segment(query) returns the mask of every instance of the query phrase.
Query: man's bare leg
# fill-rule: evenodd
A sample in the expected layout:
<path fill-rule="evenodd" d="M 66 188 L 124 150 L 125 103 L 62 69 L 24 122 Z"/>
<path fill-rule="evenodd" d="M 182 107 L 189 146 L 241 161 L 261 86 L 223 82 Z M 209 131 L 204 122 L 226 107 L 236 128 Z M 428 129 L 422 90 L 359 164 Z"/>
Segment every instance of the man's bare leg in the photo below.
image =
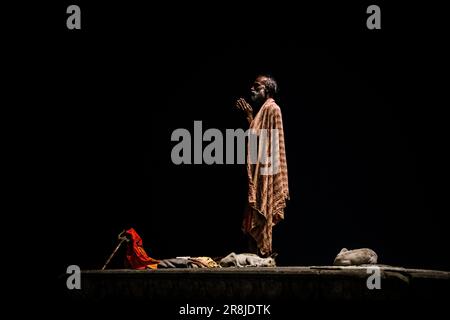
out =
<path fill-rule="evenodd" d="M 251 253 L 255 254 L 259 254 L 259 251 L 255 240 L 249 235 L 247 235 L 248 239 L 248 252 Z"/>

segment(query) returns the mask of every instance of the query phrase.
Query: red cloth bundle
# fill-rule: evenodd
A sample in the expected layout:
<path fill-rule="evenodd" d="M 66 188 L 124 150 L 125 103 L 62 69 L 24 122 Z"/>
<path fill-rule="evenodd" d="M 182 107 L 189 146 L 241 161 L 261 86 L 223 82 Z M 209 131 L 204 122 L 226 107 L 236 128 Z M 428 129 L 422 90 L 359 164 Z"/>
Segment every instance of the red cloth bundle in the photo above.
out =
<path fill-rule="evenodd" d="M 141 270 L 147 268 L 156 269 L 158 264 L 160 261 L 152 258 L 148 256 L 143 247 L 142 239 L 134 229 L 130 227 L 130 229 L 126 231 L 127 237 L 130 238 L 130 242 L 128 244 L 126 255 L 126 260 L 127 264 L 130 268 L 135 269 Z"/>

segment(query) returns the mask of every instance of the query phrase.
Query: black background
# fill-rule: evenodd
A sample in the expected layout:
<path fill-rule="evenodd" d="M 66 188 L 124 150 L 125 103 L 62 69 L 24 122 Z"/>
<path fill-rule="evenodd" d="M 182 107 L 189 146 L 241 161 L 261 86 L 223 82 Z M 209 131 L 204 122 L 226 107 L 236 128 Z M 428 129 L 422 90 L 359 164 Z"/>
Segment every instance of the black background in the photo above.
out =
<path fill-rule="evenodd" d="M 134 227 L 142 237 L 148 254 L 159 259 L 181 256 L 220 256 L 245 250 L 246 243 L 239 229 L 246 198 L 246 178 L 244 165 L 174 165 L 171 161 L 171 132 L 177 128 L 186 128 L 192 132 L 194 120 L 203 120 L 203 128 L 245 128 L 245 119 L 234 107 L 234 99 L 246 95 L 256 74 L 268 72 L 278 80 L 280 91 L 277 101 L 283 112 L 291 199 L 286 209 L 285 220 L 274 228 L 274 251 L 279 252 L 278 265 L 328 265 L 342 247 L 353 248 L 370 247 L 379 254 L 379 263 L 399 266 L 449 270 L 447 212 L 447 138 L 445 133 L 448 80 L 448 50 L 439 7 L 379 4 L 382 12 L 382 30 L 367 30 L 366 25 L 368 3 L 357 4 L 277 5 L 262 2 L 249 6 L 220 3 L 213 5 L 188 4 L 146 5 L 134 3 L 96 4 L 78 1 L 82 12 L 82 30 L 67 30 L 65 9 L 71 2 L 45 7 L 46 17 L 34 31 L 25 65 L 29 67 L 36 107 L 26 114 L 36 121 L 37 131 L 28 138 L 39 144 L 29 157 L 35 175 L 29 187 L 37 192 L 36 215 L 27 222 L 29 227 L 47 235 L 46 241 L 36 237 L 38 256 L 51 258 L 54 275 L 63 274 L 67 265 L 76 264 L 83 269 L 100 269 L 117 243 L 116 235 L 125 228 Z M 123 256 L 120 252 L 109 267 L 122 267 Z"/>

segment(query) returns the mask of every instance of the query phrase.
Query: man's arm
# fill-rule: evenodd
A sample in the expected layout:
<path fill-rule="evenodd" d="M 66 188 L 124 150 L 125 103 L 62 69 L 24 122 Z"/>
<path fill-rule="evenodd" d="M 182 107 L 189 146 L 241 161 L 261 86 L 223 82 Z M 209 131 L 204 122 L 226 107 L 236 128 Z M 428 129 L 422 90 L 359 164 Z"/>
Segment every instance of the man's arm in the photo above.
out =
<path fill-rule="evenodd" d="M 236 101 L 236 107 L 241 110 L 245 112 L 247 121 L 248 121 L 249 125 L 250 125 L 253 120 L 253 110 L 251 106 L 246 102 L 244 98 L 241 98 Z"/>

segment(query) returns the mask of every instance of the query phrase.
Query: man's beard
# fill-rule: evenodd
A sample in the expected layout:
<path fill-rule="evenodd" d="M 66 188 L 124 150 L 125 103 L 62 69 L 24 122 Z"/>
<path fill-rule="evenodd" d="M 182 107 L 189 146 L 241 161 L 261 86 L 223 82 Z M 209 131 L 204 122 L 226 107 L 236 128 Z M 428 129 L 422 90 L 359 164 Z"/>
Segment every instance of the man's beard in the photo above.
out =
<path fill-rule="evenodd" d="M 265 98 L 264 93 L 260 92 L 252 91 L 250 95 L 251 100 L 256 103 L 261 103 Z"/>

